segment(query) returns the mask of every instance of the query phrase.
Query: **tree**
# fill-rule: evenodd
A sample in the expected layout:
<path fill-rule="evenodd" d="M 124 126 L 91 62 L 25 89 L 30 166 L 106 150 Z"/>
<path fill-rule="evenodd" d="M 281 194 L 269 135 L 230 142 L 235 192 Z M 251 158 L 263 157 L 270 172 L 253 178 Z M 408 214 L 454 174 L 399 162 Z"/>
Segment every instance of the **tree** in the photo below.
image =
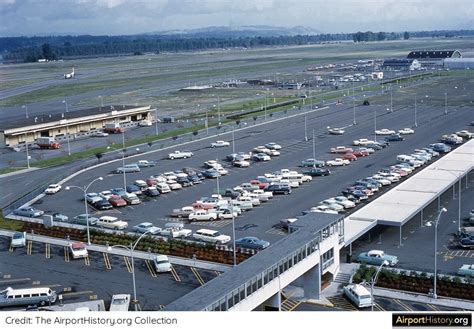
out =
<path fill-rule="evenodd" d="M 235 121 L 236 125 L 240 126 L 240 122 L 242 121 L 239 120 L 237 120 Z"/>
<path fill-rule="evenodd" d="M 51 60 L 55 60 L 56 58 L 56 54 L 53 52 L 51 47 L 50 44 L 46 43 L 42 45 L 42 54 L 44 59 Z"/>
<path fill-rule="evenodd" d="M 403 37 L 404 40 L 408 40 L 410 37 L 409 32 L 404 32 Z"/>
<path fill-rule="evenodd" d="M 198 131 L 193 131 L 193 135 L 196 136 L 198 135 Z"/>
<path fill-rule="evenodd" d="M 253 117 L 254 123 L 257 121 L 258 117 L 256 116 Z"/>
<path fill-rule="evenodd" d="M 94 155 L 97 157 L 98 161 L 99 163 L 102 157 L 103 157 L 103 153 L 101 152 L 99 152 Z"/>

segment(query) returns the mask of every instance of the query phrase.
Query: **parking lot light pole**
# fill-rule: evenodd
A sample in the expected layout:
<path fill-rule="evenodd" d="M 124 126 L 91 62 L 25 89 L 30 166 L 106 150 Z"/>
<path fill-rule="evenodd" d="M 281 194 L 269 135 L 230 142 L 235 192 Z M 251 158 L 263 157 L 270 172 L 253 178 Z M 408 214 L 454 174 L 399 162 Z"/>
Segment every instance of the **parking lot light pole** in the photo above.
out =
<path fill-rule="evenodd" d="M 158 121 L 157 110 L 155 107 L 154 111 L 155 115 L 155 132 L 158 137 L 159 132 L 158 134 Z"/>
<path fill-rule="evenodd" d="M 415 99 L 414 114 L 414 123 L 415 127 L 418 127 L 417 118 L 417 95 L 415 92 Z"/>
<path fill-rule="evenodd" d="M 357 124 L 356 119 L 356 115 L 355 100 L 355 96 L 353 95 L 352 99 L 353 97 L 353 125 L 356 125 Z"/>
<path fill-rule="evenodd" d="M 28 147 L 27 135 L 25 135 L 25 142 L 26 154 L 27 164 L 27 168 L 30 169 L 30 158 L 29 154 Z"/>
<path fill-rule="evenodd" d="M 438 246 L 437 239 L 437 230 L 440 218 L 442 213 L 447 211 L 447 209 L 442 207 L 439 211 L 437 218 L 434 224 L 435 228 L 435 237 L 434 242 L 435 240 L 434 251 L 434 279 L 433 298 L 436 299 L 437 297 L 437 244 Z"/>
<path fill-rule="evenodd" d="M 68 113 L 68 105 L 67 100 L 63 100 L 62 103 L 65 103 L 66 109 L 66 113 Z"/>
<path fill-rule="evenodd" d="M 315 152 L 315 132 L 313 128 L 312 133 L 312 147 L 313 159 L 317 158 L 316 157 Z"/>
<path fill-rule="evenodd" d="M 305 112 L 304 119 L 304 140 L 307 141 L 308 141 L 307 128 L 307 116 Z"/>
<path fill-rule="evenodd" d="M 232 125 L 232 153 L 235 153 L 235 139 L 234 132 L 234 128 Z"/>
<path fill-rule="evenodd" d="M 26 104 L 21 107 L 25 109 L 25 113 L 27 120 L 29 117 L 28 112 L 28 108 Z"/>
<path fill-rule="evenodd" d="M 134 298 L 133 302 L 135 311 L 138 311 L 138 303 L 136 291 L 135 269 L 134 266 L 134 258 L 133 253 L 140 240 L 147 234 L 151 231 L 147 231 L 142 234 L 139 237 L 134 243 L 131 242 L 129 246 L 121 245 L 115 245 L 107 247 L 107 250 L 110 251 L 114 248 L 121 248 L 129 251 L 130 252 L 131 262 L 132 274 L 133 288 Z"/>
<path fill-rule="evenodd" d="M 445 89 L 445 107 L 444 114 L 447 115 L 447 89 Z"/>
<path fill-rule="evenodd" d="M 388 261 L 386 260 L 384 260 L 380 266 L 378 268 L 375 274 L 372 278 L 371 283 L 371 292 L 370 290 L 371 296 L 371 311 L 374 311 L 374 300 L 373 291 L 374 285 L 375 285 L 378 278 L 378 276 L 383 266 L 385 266 L 389 265 Z"/>
<path fill-rule="evenodd" d="M 69 190 L 72 188 L 76 188 L 82 191 L 83 191 L 86 220 L 87 240 L 87 244 L 89 245 L 91 244 L 90 239 L 89 220 L 88 208 L 86 196 L 87 196 L 87 192 L 90 186 L 95 182 L 100 180 L 101 182 L 103 179 L 103 177 L 98 177 L 90 182 L 87 186 L 82 187 L 73 185 L 67 186 L 66 186 L 65 190 Z"/>
<path fill-rule="evenodd" d="M 231 201 L 231 206 L 230 209 L 232 216 L 232 222 L 233 240 L 233 265 L 234 267 L 237 266 L 236 251 L 235 233 L 235 220 L 233 204 Z M 232 201 L 234 200 L 230 200 Z"/>

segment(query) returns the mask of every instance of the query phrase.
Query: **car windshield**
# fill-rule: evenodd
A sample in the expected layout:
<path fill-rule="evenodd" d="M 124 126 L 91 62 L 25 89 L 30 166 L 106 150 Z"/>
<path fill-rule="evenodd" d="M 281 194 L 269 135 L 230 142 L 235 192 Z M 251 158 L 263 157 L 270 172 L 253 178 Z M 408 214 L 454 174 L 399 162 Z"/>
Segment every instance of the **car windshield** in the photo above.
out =
<path fill-rule="evenodd" d="M 127 299 L 125 298 L 115 298 L 117 299 L 113 299 L 112 304 L 117 305 L 125 304 L 127 301 Z"/>
<path fill-rule="evenodd" d="M 16 233 L 13 235 L 13 239 L 18 239 L 23 238 L 23 234 L 21 233 Z"/>

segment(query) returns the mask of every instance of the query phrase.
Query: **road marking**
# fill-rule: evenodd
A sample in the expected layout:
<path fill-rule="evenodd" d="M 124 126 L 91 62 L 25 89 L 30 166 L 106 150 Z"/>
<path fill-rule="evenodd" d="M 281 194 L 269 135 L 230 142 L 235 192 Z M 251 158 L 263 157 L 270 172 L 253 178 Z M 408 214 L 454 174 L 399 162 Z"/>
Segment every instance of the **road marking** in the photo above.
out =
<path fill-rule="evenodd" d="M 70 287 L 64 287 L 63 290 L 63 292 L 71 292 L 72 290 L 72 288 Z"/>
<path fill-rule="evenodd" d="M 176 282 L 181 282 L 181 279 L 178 274 L 173 265 L 171 268 L 171 273 Z"/>
<path fill-rule="evenodd" d="M 104 263 L 107 270 L 111 270 L 111 266 L 109 258 L 107 253 L 103 253 Z"/>
<path fill-rule="evenodd" d="M 87 255 L 84 259 L 85 264 L 86 266 L 90 266 L 91 265 L 90 261 L 90 257 Z"/>
<path fill-rule="evenodd" d="M 431 304 L 428 304 L 426 305 L 435 311 L 442 311 L 440 309 L 435 306 Z"/>
<path fill-rule="evenodd" d="M 286 311 L 290 312 L 294 310 L 296 308 L 301 304 L 301 302 L 292 300 L 293 299 L 286 299 L 281 305 L 281 309 L 282 311 Z"/>
<path fill-rule="evenodd" d="M 64 258 L 65 262 L 69 262 L 70 260 L 70 256 L 68 250 L 68 248 L 66 247 L 64 247 Z"/>
<path fill-rule="evenodd" d="M 0 281 L 0 284 L 6 284 L 20 282 L 29 281 L 32 279 L 30 278 L 20 278 L 18 279 L 4 280 Z M 4 279 L 7 279 L 11 277 L 10 275 L 3 275 Z"/>
<path fill-rule="evenodd" d="M 342 296 L 334 296 L 326 298 L 335 306 L 333 307 L 349 311 L 359 311 L 355 306 Z"/>
<path fill-rule="evenodd" d="M 380 311 L 386 311 L 383 307 L 376 303 L 374 303 L 374 308 Z"/>
<path fill-rule="evenodd" d="M 45 246 L 45 257 L 48 259 L 52 258 L 51 257 L 51 247 L 49 243 L 46 243 Z"/>
<path fill-rule="evenodd" d="M 279 228 L 272 227 L 272 228 L 268 229 L 270 230 L 265 231 L 265 233 L 279 235 L 287 235 L 287 233 L 283 230 Z"/>
<path fill-rule="evenodd" d="M 32 253 L 32 240 L 28 240 L 27 243 L 27 255 L 31 255 Z"/>
<path fill-rule="evenodd" d="M 156 278 L 157 276 L 157 274 L 154 269 L 152 264 L 151 264 L 150 260 L 145 260 L 145 263 L 148 269 L 151 276 Z"/>
<path fill-rule="evenodd" d="M 94 292 L 92 291 L 80 291 L 76 292 L 71 292 L 63 293 L 63 298 L 73 297 L 75 296 L 88 294 L 92 294 Z"/>
<path fill-rule="evenodd" d="M 190 267 L 191 270 L 197 279 L 200 284 L 203 285 L 205 284 L 205 282 L 200 274 L 196 268 L 192 267 Z"/>
<path fill-rule="evenodd" d="M 97 300 L 97 295 L 90 295 L 89 298 L 89 300 Z"/>
<path fill-rule="evenodd" d="M 33 280 L 32 285 L 40 285 L 40 281 L 34 281 Z"/>
<path fill-rule="evenodd" d="M 399 300 L 397 299 L 393 299 L 393 301 L 403 308 L 405 310 L 409 311 L 413 311 L 410 307 Z"/>
<path fill-rule="evenodd" d="M 132 266 L 128 257 L 127 256 L 123 256 L 124 261 L 126 266 L 129 273 L 132 273 Z"/>
<path fill-rule="evenodd" d="M 221 272 L 217 271 L 214 271 L 214 273 L 216 276 L 216 277 L 221 275 Z"/>

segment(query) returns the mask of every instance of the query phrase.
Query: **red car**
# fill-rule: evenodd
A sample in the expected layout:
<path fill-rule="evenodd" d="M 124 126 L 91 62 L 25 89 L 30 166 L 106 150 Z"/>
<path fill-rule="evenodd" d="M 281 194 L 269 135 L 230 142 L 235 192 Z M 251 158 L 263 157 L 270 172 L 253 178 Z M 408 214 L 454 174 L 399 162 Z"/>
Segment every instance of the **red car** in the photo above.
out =
<path fill-rule="evenodd" d="M 363 151 L 355 150 L 351 153 L 355 156 L 358 157 L 364 157 L 369 155 L 370 154 L 366 151 Z"/>
<path fill-rule="evenodd" d="M 151 177 L 147 179 L 146 182 L 149 187 L 156 186 L 158 182 L 157 181 L 154 177 Z"/>
<path fill-rule="evenodd" d="M 261 182 L 258 180 L 252 180 L 251 179 L 250 184 L 254 185 L 258 185 L 259 189 L 263 189 L 270 184 L 267 182 Z"/>
<path fill-rule="evenodd" d="M 117 207 L 122 207 L 127 205 L 127 202 L 119 196 L 115 196 L 115 195 L 108 200 L 112 206 Z"/>
<path fill-rule="evenodd" d="M 346 160 L 353 161 L 357 160 L 357 156 L 356 156 L 352 153 L 345 153 L 342 157 L 342 159 Z"/>

